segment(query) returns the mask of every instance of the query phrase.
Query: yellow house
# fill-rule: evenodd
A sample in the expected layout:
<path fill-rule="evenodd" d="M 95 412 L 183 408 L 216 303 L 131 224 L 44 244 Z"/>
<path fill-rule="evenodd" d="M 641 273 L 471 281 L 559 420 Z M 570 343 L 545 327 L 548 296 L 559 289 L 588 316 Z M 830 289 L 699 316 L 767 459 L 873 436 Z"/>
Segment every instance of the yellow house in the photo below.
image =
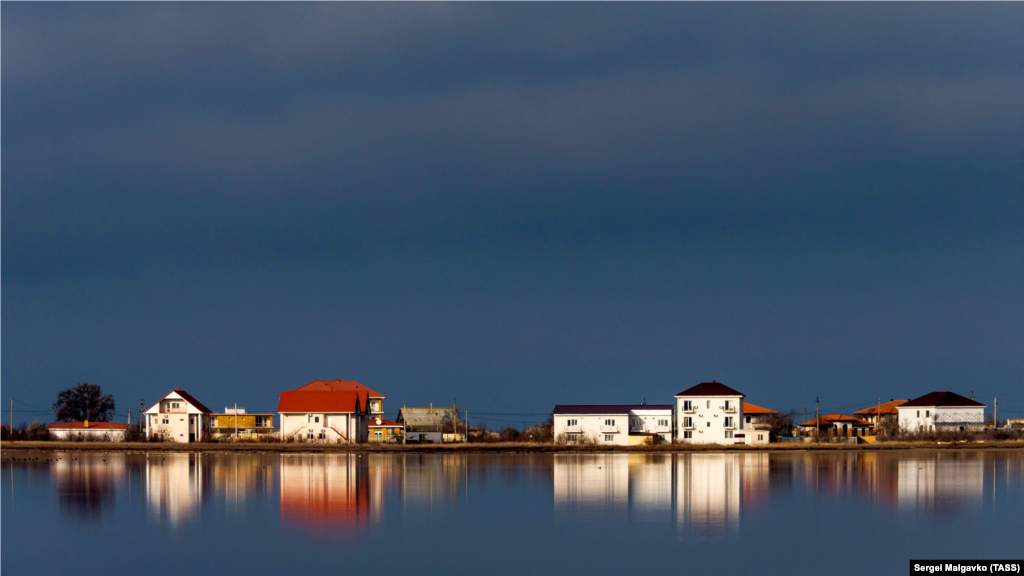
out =
<path fill-rule="evenodd" d="M 373 443 L 402 443 L 404 437 L 402 425 L 395 422 L 381 418 L 370 418 L 368 425 L 368 442 Z"/>
<path fill-rule="evenodd" d="M 234 439 L 250 441 L 258 441 L 270 438 L 274 431 L 273 414 L 269 413 L 253 414 L 246 413 L 244 408 L 225 408 L 225 412 L 221 414 L 212 414 L 210 431 L 213 438 L 217 440 L 227 440 Z"/>

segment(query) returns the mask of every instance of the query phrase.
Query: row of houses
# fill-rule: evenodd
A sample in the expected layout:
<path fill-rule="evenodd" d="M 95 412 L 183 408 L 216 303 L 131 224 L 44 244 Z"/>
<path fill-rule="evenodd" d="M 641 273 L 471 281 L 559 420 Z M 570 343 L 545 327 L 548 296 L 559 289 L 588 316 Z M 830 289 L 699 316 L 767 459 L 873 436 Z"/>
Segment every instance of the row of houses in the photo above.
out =
<path fill-rule="evenodd" d="M 389 443 L 449 441 L 465 437 L 456 407 L 401 408 L 396 422 L 384 418 L 384 395 L 356 381 L 332 380 L 316 380 L 296 389 L 280 392 L 276 413 L 247 413 L 244 408 L 232 407 L 216 414 L 191 394 L 179 387 L 169 392 L 142 413 L 142 426 L 147 439 L 188 443 L 231 439 L 255 441 L 271 439 L 286 441 L 337 443 Z M 124 437 L 128 424 L 90 422 L 50 423 L 49 430 L 52 437 L 59 438 L 77 435 L 92 439 L 116 440 Z"/>
<path fill-rule="evenodd" d="M 777 411 L 746 402 L 744 394 L 715 380 L 686 389 L 676 395 L 674 404 L 649 405 L 645 403 L 634 405 L 556 405 L 553 410 L 554 434 L 557 442 L 571 443 L 593 443 L 623 446 L 676 441 L 713 444 L 763 444 L 774 440 L 769 433 L 772 417 Z M 984 424 L 984 404 L 951 392 L 933 392 L 916 399 L 894 400 L 858 411 L 854 415 L 828 414 L 800 424 L 799 429 L 808 435 L 851 436 L 865 436 L 873 433 L 886 422 L 893 422 L 903 430 L 916 431 L 981 429 Z"/>

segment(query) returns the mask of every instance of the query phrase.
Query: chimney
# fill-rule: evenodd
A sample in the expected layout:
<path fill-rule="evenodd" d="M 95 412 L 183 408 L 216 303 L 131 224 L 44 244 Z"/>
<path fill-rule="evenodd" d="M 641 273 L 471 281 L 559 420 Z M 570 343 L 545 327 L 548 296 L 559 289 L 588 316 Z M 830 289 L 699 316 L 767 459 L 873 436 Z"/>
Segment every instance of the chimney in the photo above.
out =
<path fill-rule="evenodd" d="M 178 387 L 177 386 L 176 391 L 180 391 L 180 387 Z"/>
<path fill-rule="evenodd" d="M 88 428 L 89 427 L 89 423 L 88 419 L 85 419 L 84 422 L 84 428 Z"/>

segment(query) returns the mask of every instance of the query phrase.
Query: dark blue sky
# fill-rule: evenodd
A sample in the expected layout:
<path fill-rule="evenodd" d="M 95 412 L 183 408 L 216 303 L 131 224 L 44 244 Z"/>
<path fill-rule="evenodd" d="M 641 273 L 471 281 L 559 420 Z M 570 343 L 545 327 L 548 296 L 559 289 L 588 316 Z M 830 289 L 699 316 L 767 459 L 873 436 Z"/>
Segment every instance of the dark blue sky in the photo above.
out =
<path fill-rule="evenodd" d="M 1000 401 L 1000 415 L 1024 417 L 1024 7 L 1020 4 L 639 5 L 547 4 L 4 4 L 2 24 L 2 408 L 49 407 L 58 390 L 88 380 L 113 393 L 121 413 L 181 385 L 215 410 L 235 401 L 251 410 L 274 410 L 278 393 L 317 378 L 356 379 L 388 395 L 386 408 L 452 402 L 496 420 L 536 421 L 556 403 L 664 402 L 694 383 L 717 378 L 773 409 L 802 408 L 849 412 L 877 401 L 948 389 Z M 25 412 L 16 421 L 53 417 Z"/>

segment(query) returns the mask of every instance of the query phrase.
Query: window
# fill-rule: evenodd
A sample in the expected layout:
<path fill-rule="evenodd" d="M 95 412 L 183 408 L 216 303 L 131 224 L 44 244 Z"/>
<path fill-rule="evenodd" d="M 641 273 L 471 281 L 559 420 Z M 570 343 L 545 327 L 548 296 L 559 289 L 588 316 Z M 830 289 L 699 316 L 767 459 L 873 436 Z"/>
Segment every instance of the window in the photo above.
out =
<path fill-rule="evenodd" d="M 164 418 L 162 422 L 162 423 L 166 425 L 169 424 L 169 419 L 165 418 Z"/>
<path fill-rule="evenodd" d="M 732 427 L 733 425 L 733 417 L 725 417 L 725 421 L 724 423 L 725 427 Z"/>
<path fill-rule="evenodd" d="M 745 422 L 748 423 L 752 422 L 751 421 L 751 417 L 750 416 L 746 416 L 745 418 Z"/>
<path fill-rule="evenodd" d="M 568 419 L 566 423 L 567 426 L 576 426 L 577 424 L 577 420 L 575 419 Z"/>
<path fill-rule="evenodd" d="M 692 431 L 684 431 L 683 435 L 684 439 L 691 439 L 692 437 Z"/>
<path fill-rule="evenodd" d="M 320 418 L 321 417 L 317 416 L 315 417 L 314 418 L 314 422 L 318 423 L 320 422 Z"/>
<path fill-rule="evenodd" d="M 612 439 L 615 438 L 611 435 L 605 435 L 605 437 L 604 437 L 606 442 L 610 442 L 614 440 Z"/>
<path fill-rule="evenodd" d="M 658 426 L 667 427 L 668 425 L 668 420 L 666 419 L 659 419 L 658 422 Z"/>
<path fill-rule="evenodd" d="M 308 433 L 307 435 L 307 439 L 313 439 L 313 435 L 312 433 Z"/>
<path fill-rule="evenodd" d="M 686 410 L 692 410 L 693 408 L 692 401 L 686 399 L 683 403 L 683 409 Z"/>
<path fill-rule="evenodd" d="M 916 411 L 917 415 L 917 418 L 920 418 L 920 411 L 918 411 L 920 410 Z"/>
<path fill-rule="evenodd" d="M 707 408 L 710 409 L 710 400 L 708 400 L 707 403 Z"/>
<path fill-rule="evenodd" d="M 614 426 L 615 424 L 615 420 L 613 419 L 606 419 L 605 421 L 605 425 L 608 426 Z"/>
<path fill-rule="evenodd" d="M 724 404 L 724 408 L 727 410 L 730 409 L 730 402 L 729 400 L 725 400 Z"/>
<path fill-rule="evenodd" d="M 568 435 L 567 439 L 568 441 L 573 442 L 577 441 L 577 436 L 575 435 Z"/>
<path fill-rule="evenodd" d="M 926 418 L 930 416 L 930 411 L 926 410 L 925 412 L 925 416 Z"/>
<path fill-rule="evenodd" d="M 691 417 L 684 417 L 683 421 L 684 427 L 685 428 L 692 428 L 693 426 L 693 418 Z"/>
<path fill-rule="evenodd" d="M 642 424 L 641 420 L 640 420 L 635 419 L 631 420 L 631 423 L 634 428 L 638 428 L 642 426 Z"/>
<path fill-rule="evenodd" d="M 707 423 L 707 427 L 710 427 L 711 425 L 710 421 L 708 422 Z"/>
<path fill-rule="evenodd" d="M 763 441 L 763 436 L 762 434 L 758 434 L 758 439 L 759 441 Z"/>
<path fill-rule="evenodd" d="M 726 431 L 725 436 L 728 439 L 735 437 L 733 431 Z"/>

